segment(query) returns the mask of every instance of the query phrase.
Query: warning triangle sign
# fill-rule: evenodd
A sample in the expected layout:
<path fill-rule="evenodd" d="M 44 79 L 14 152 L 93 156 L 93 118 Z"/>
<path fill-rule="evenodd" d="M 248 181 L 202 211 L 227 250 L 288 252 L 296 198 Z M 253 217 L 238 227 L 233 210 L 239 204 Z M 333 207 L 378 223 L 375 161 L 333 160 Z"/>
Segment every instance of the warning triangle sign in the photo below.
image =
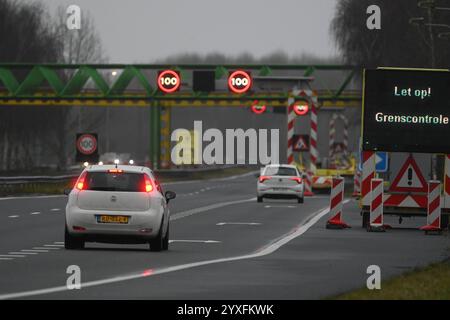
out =
<path fill-rule="evenodd" d="M 293 146 L 294 151 L 308 151 L 309 149 L 309 136 L 307 135 L 298 135 L 296 138 L 296 140 Z"/>
<path fill-rule="evenodd" d="M 398 174 L 395 178 L 390 188 L 390 191 L 407 192 L 427 192 L 427 183 L 419 167 L 413 157 L 409 156 L 401 168 Z"/>

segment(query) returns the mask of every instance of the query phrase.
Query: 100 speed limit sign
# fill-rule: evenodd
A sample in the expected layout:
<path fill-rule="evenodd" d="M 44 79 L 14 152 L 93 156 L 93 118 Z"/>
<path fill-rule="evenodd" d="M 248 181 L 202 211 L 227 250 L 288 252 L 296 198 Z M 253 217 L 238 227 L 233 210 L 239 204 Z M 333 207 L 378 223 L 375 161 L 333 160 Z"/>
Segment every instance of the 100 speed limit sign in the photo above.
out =
<path fill-rule="evenodd" d="M 84 155 L 88 155 L 92 154 L 96 151 L 97 147 L 97 141 L 96 137 L 90 134 L 83 134 L 77 139 L 77 143 L 76 143 L 78 151 Z"/>

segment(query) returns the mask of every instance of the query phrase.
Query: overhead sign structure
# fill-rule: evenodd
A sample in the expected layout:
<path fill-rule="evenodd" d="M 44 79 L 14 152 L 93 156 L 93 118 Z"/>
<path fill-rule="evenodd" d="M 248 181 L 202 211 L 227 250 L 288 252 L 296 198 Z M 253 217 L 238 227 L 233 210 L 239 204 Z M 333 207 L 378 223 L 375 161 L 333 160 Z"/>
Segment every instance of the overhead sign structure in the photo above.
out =
<path fill-rule="evenodd" d="M 303 116 L 307 114 L 309 110 L 309 108 L 308 104 L 300 103 L 295 103 L 293 107 L 294 112 L 299 116 Z"/>
<path fill-rule="evenodd" d="M 309 135 L 304 134 L 300 134 L 298 135 L 294 135 L 293 140 L 294 138 L 293 151 L 300 152 L 309 151 L 310 147 L 310 139 Z"/>
<path fill-rule="evenodd" d="M 253 113 L 257 114 L 261 114 L 265 112 L 267 108 L 265 104 L 261 103 L 257 102 L 259 101 L 254 101 L 252 105 L 251 104 L 251 109 Z"/>
<path fill-rule="evenodd" d="M 376 152 L 375 156 L 376 168 L 375 167 L 376 172 L 387 172 L 388 170 L 388 162 L 389 164 L 388 157 L 388 153 L 386 152 Z M 362 160 L 362 154 L 360 154 L 359 168 L 358 166 L 359 171 L 362 171 L 362 163 L 361 158 Z"/>
<path fill-rule="evenodd" d="M 401 168 L 399 172 L 391 184 L 390 191 L 405 192 L 427 192 L 427 183 L 418 165 L 412 156 L 408 156 L 405 162 Z"/>
<path fill-rule="evenodd" d="M 362 150 L 374 151 L 409 152 L 434 153 L 450 153 L 450 127 L 450 73 L 446 70 L 402 69 L 384 68 L 373 70 L 365 70 L 363 97 L 363 133 Z"/>
<path fill-rule="evenodd" d="M 180 75 L 177 71 L 171 70 L 163 70 L 165 71 L 160 71 L 157 78 L 157 83 L 159 90 L 160 90 L 165 93 L 172 93 L 178 91 L 180 87 L 181 83 L 181 79 Z"/>
<path fill-rule="evenodd" d="M 98 152 L 98 135 L 95 133 L 80 133 L 76 135 L 76 162 L 97 162 L 99 157 Z"/>
<path fill-rule="evenodd" d="M 228 80 L 228 86 L 230 90 L 231 91 L 235 93 L 240 94 L 247 92 L 251 87 L 252 85 L 252 80 L 251 75 L 249 72 L 241 70 L 237 70 L 235 71 L 230 73 Z"/>

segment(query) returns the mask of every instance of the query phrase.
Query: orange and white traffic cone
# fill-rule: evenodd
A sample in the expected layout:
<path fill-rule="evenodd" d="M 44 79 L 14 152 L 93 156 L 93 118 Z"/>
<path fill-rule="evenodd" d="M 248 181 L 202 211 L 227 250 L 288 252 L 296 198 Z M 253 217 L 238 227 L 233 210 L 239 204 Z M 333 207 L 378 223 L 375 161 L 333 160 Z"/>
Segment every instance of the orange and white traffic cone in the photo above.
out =
<path fill-rule="evenodd" d="M 361 173 L 360 171 L 356 171 L 354 175 L 354 190 L 352 196 L 353 197 L 359 197 L 361 194 Z"/>

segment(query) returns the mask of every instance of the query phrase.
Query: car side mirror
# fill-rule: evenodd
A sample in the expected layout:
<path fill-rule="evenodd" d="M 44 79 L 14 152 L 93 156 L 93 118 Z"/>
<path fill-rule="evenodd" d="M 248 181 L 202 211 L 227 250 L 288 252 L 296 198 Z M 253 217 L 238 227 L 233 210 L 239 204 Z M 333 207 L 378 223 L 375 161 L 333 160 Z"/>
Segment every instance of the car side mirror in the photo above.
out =
<path fill-rule="evenodd" d="M 260 176 L 260 173 L 256 173 L 253 175 L 257 178 L 261 177 Z"/>
<path fill-rule="evenodd" d="M 172 191 L 166 191 L 165 194 L 165 198 L 167 202 L 168 204 L 169 202 L 169 201 L 176 198 L 176 193 Z"/>
<path fill-rule="evenodd" d="M 73 189 L 64 189 L 63 193 L 64 191 L 64 195 L 69 195 L 72 190 Z"/>

